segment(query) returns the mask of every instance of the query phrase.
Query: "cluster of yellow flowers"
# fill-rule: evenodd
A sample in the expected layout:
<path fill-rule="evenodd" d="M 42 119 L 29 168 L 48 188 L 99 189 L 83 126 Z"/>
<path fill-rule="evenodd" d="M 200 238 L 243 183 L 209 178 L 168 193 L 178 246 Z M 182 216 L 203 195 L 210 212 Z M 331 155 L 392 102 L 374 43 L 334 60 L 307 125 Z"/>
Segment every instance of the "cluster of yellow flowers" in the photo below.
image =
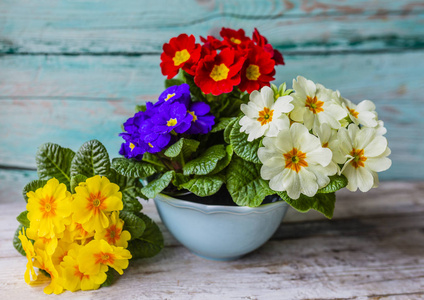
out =
<path fill-rule="evenodd" d="M 131 253 L 126 249 L 131 236 L 128 231 L 123 230 L 124 221 L 119 218 L 119 211 L 123 209 L 122 195 L 119 191 L 119 186 L 109 181 L 106 177 L 94 176 L 79 184 L 75 189 L 75 194 L 71 194 L 63 183 L 54 178 L 49 180 L 45 186 L 33 192 L 28 192 L 27 216 L 31 226 L 19 233 L 19 238 L 28 260 L 25 280 L 29 285 L 38 279 L 34 267 L 41 269 L 48 273 L 51 278 L 51 282 L 43 291 L 48 294 L 54 293 L 58 294 L 66 290 L 72 291 L 97 289 L 108 278 L 106 273 L 110 266 L 121 275 L 128 266 Z"/>

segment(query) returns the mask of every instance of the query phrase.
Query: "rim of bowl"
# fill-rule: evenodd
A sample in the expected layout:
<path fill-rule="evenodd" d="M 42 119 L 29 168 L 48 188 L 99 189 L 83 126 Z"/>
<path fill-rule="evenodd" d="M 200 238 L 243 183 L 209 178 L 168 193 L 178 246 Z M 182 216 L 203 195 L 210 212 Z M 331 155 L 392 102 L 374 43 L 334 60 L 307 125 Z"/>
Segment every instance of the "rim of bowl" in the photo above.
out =
<path fill-rule="evenodd" d="M 237 206 L 211 205 L 207 205 L 184 200 L 179 199 L 166 195 L 162 194 L 158 194 L 154 199 L 154 201 L 158 201 L 165 202 L 173 207 L 185 209 L 193 210 L 201 212 L 205 214 L 214 214 L 219 213 L 239 215 L 256 214 L 262 214 L 281 206 L 284 207 L 284 206 L 288 207 L 288 204 L 284 201 L 279 201 L 262 205 L 257 207 Z"/>

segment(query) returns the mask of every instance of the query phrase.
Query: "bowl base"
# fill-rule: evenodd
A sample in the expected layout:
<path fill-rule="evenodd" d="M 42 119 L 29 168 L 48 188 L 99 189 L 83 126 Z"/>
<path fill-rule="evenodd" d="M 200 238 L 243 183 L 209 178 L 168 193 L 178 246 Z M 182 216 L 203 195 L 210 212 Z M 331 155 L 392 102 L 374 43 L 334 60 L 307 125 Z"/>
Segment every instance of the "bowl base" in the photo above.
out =
<path fill-rule="evenodd" d="M 230 257 L 222 257 L 224 258 L 218 257 L 219 258 L 214 257 L 210 257 L 202 255 L 192 251 L 189 251 L 192 253 L 196 255 L 197 256 L 201 257 L 201 258 L 213 261 L 220 261 L 224 262 L 228 261 L 232 261 L 240 259 L 243 255 L 236 256 Z"/>

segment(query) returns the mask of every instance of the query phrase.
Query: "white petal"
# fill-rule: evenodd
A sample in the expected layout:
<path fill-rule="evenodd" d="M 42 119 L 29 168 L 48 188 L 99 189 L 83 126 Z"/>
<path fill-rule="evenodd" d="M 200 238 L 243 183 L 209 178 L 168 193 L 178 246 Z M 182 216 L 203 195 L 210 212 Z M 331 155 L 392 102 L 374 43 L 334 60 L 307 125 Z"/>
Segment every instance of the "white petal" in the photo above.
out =
<path fill-rule="evenodd" d="M 301 193 L 305 194 L 306 196 L 313 197 L 316 193 L 318 189 L 318 185 L 316 181 L 316 176 L 305 168 L 302 168 L 299 173 L 298 172 L 301 185 Z"/>
<path fill-rule="evenodd" d="M 382 154 L 386 149 L 387 147 L 387 140 L 385 137 L 381 136 L 375 136 L 373 140 L 365 146 L 364 151 L 364 155 L 367 157 L 375 157 Z M 362 129 L 365 130 L 366 128 Z"/>
<path fill-rule="evenodd" d="M 357 107 L 356 111 L 375 111 L 376 107 L 374 103 L 372 101 L 368 100 L 364 100 L 358 104 Z"/>
<path fill-rule="evenodd" d="M 298 173 L 290 169 L 285 169 L 286 176 L 283 177 L 284 190 L 286 190 L 289 197 L 293 199 L 298 199 L 300 195 L 301 189 L 301 184 Z"/>
<path fill-rule="evenodd" d="M 256 109 L 251 105 L 241 104 L 240 110 L 241 108 L 241 110 L 247 117 L 257 119 L 259 116 L 259 110 Z M 250 104 L 250 102 L 248 103 Z"/>
<path fill-rule="evenodd" d="M 271 108 L 274 104 L 274 93 L 270 87 L 266 86 L 264 86 L 261 90 L 260 92 L 262 97 L 262 102 L 263 100 L 264 107 Z"/>
<path fill-rule="evenodd" d="M 348 190 L 353 191 L 353 192 L 357 190 L 358 187 L 357 182 L 357 172 L 355 168 L 349 163 L 346 163 L 344 168 L 343 169 L 342 173 L 348 180 L 348 184 L 346 187 Z"/>
<path fill-rule="evenodd" d="M 365 161 L 365 163 L 366 167 L 373 171 L 377 172 L 381 172 L 386 170 L 390 168 L 392 163 L 392 162 L 389 158 L 385 157 L 381 158 L 370 158 Z"/>
<path fill-rule="evenodd" d="M 293 97 L 289 96 L 284 96 L 277 99 L 273 107 L 274 111 L 274 113 L 279 113 L 277 114 L 284 113 L 288 113 L 293 110 L 294 106 L 294 105 L 290 103 L 293 101 Z"/>
<path fill-rule="evenodd" d="M 357 181 L 358 187 L 362 192 L 366 192 L 370 190 L 374 184 L 374 180 L 372 175 L 370 171 L 363 167 L 359 167 L 357 170 Z"/>
<path fill-rule="evenodd" d="M 332 155 L 333 155 L 331 150 L 327 148 L 323 148 L 321 147 L 308 153 L 307 151 L 306 160 L 309 163 L 313 163 L 322 165 L 324 167 L 328 166 L 332 160 Z"/>

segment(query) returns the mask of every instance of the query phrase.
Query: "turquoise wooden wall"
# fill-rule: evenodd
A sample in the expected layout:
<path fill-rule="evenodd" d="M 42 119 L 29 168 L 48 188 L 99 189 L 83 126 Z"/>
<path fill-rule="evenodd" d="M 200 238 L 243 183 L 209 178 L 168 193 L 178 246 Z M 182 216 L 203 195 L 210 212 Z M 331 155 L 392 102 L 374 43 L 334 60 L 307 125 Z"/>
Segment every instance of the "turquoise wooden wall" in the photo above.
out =
<path fill-rule="evenodd" d="M 277 68 L 277 84 L 287 80 L 290 87 L 292 78 L 300 74 L 333 89 L 339 89 L 344 96 L 356 102 L 369 98 L 376 103 L 379 116 L 386 123 L 393 167 L 379 176 L 384 180 L 424 179 L 424 2 L 415 0 L 386 1 L 382 0 L 319 1 L 211 0 L 86 0 L 1 0 L 0 5 L 0 182 L 7 176 L 34 176 L 35 161 L 34 156 L 39 145 L 51 141 L 76 150 L 84 141 L 95 138 L 104 143 L 113 157 L 118 156 L 120 125 L 132 114 L 135 104 L 148 100 L 154 101 L 163 88 L 163 79 L 159 66 L 162 43 L 183 32 L 197 36 L 218 33 L 221 27 L 244 28 L 249 35 L 255 26 L 284 54 L 286 65 Z"/>

